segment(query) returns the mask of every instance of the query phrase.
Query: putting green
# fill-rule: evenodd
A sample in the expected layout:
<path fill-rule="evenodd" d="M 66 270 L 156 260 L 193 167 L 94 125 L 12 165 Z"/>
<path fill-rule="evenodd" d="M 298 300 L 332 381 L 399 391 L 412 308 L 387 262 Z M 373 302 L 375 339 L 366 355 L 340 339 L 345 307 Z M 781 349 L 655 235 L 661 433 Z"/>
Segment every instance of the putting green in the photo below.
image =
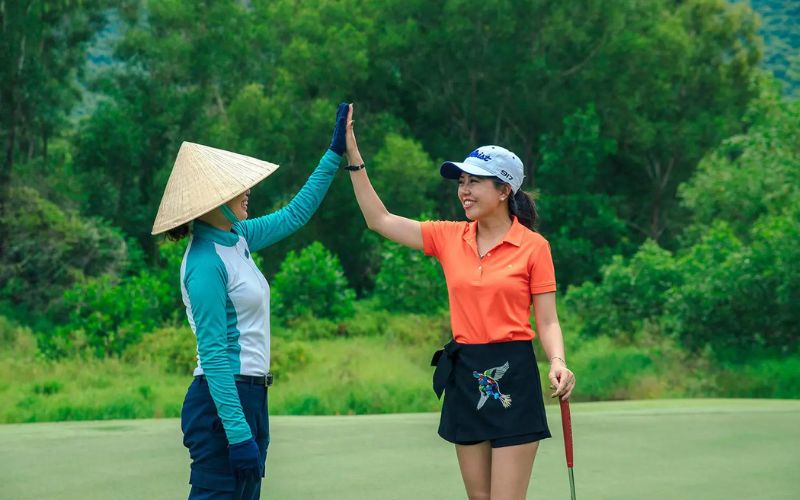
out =
<path fill-rule="evenodd" d="M 666 400 L 656 401 L 572 404 L 575 447 L 575 474 L 578 499 L 704 499 L 795 499 L 800 491 L 800 401 L 760 400 Z M 396 414 L 347 417 L 273 417 L 272 424 L 273 439 L 268 458 L 268 475 L 261 497 L 279 500 L 390 500 L 465 499 L 453 449 L 436 436 L 437 414 Z M 5 425 L 0 427 L 0 499 L 174 499 L 187 497 L 188 456 L 181 444 L 179 421 L 173 419 Z M 554 438 L 543 443 L 538 454 L 528 498 L 569 498 L 558 406 L 549 406 L 548 415 Z"/>

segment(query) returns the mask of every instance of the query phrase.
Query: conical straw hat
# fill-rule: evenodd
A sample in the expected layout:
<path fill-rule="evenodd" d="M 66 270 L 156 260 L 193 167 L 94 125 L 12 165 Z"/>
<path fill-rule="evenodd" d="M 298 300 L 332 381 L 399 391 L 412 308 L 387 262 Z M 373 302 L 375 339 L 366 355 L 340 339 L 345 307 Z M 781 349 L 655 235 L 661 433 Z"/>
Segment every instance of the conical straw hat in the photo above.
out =
<path fill-rule="evenodd" d="M 165 189 L 152 230 L 153 235 L 167 231 L 192 220 L 218 207 L 251 188 L 276 170 L 278 165 L 246 156 L 189 142 L 183 142 L 180 149 Z"/>

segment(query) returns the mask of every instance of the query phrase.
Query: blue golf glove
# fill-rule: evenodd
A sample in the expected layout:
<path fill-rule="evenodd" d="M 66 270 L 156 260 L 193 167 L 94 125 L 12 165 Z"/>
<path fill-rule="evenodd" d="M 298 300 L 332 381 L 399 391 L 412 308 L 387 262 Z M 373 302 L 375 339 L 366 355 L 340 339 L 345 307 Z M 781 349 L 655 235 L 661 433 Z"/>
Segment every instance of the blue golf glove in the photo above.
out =
<path fill-rule="evenodd" d="M 341 156 L 346 152 L 346 120 L 349 108 L 348 102 L 339 104 L 336 116 L 336 121 L 331 143 L 329 149 Z"/>
<path fill-rule="evenodd" d="M 235 444 L 229 446 L 229 459 L 232 471 L 235 477 L 239 479 L 248 479 L 257 480 L 262 477 L 263 469 L 263 464 L 258 447 L 253 438 L 243 442 Z"/>

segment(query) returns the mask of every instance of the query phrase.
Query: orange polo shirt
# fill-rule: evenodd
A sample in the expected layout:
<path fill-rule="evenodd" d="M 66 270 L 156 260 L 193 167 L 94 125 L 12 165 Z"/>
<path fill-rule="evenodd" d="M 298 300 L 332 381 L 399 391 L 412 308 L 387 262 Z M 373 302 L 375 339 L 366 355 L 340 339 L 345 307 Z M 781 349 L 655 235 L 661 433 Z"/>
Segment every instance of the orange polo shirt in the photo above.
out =
<path fill-rule="evenodd" d="M 522 225 L 515 217 L 510 228 L 502 240 L 481 258 L 478 253 L 476 235 L 477 223 L 436 221 L 421 223 L 424 253 L 437 258 L 442 266 L 447 284 L 450 307 L 451 325 L 455 342 L 470 344 L 490 343 L 533 339 L 535 334 L 530 323 L 530 312 L 533 294 L 552 292 L 556 290 L 555 274 L 549 244 L 545 238 Z"/>

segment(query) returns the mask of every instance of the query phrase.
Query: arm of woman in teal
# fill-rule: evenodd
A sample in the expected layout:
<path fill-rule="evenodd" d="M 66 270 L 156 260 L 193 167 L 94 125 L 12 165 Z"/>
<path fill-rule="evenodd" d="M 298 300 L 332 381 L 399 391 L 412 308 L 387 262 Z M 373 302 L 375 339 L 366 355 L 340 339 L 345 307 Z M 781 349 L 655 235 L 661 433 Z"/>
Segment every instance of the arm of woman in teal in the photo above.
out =
<path fill-rule="evenodd" d="M 314 171 L 302 188 L 286 206 L 275 212 L 256 218 L 237 222 L 234 226 L 234 231 L 246 239 L 251 251 L 257 251 L 281 240 L 303 227 L 310 219 L 321 203 L 331 184 L 342 157 L 329 149 L 322 158 Z"/>
<path fill-rule="evenodd" d="M 226 291 L 227 275 L 224 264 L 210 244 L 206 246 L 201 243 L 196 247 L 191 247 L 187 257 L 184 278 L 184 283 L 189 299 L 191 315 L 194 322 L 200 363 L 206 377 L 210 392 L 230 445 L 246 441 L 252 437 L 250 428 L 245 419 L 233 376 L 239 369 L 230 365 L 232 361 L 227 354 L 227 311 L 228 303 Z"/>
<path fill-rule="evenodd" d="M 234 225 L 234 231 L 246 239 L 251 251 L 257 251 L 281 240 L 304 226 L 318 208 L 331 184 L 340 163 L 345 147 L 345 141 L 344 137 L 348 108 L 347 104 L 339 104 L 331 145 L 325 153 L 314 171 L 302 188 L 287 206 L 275 212 L 255 219 L 240 221 Z"/>

